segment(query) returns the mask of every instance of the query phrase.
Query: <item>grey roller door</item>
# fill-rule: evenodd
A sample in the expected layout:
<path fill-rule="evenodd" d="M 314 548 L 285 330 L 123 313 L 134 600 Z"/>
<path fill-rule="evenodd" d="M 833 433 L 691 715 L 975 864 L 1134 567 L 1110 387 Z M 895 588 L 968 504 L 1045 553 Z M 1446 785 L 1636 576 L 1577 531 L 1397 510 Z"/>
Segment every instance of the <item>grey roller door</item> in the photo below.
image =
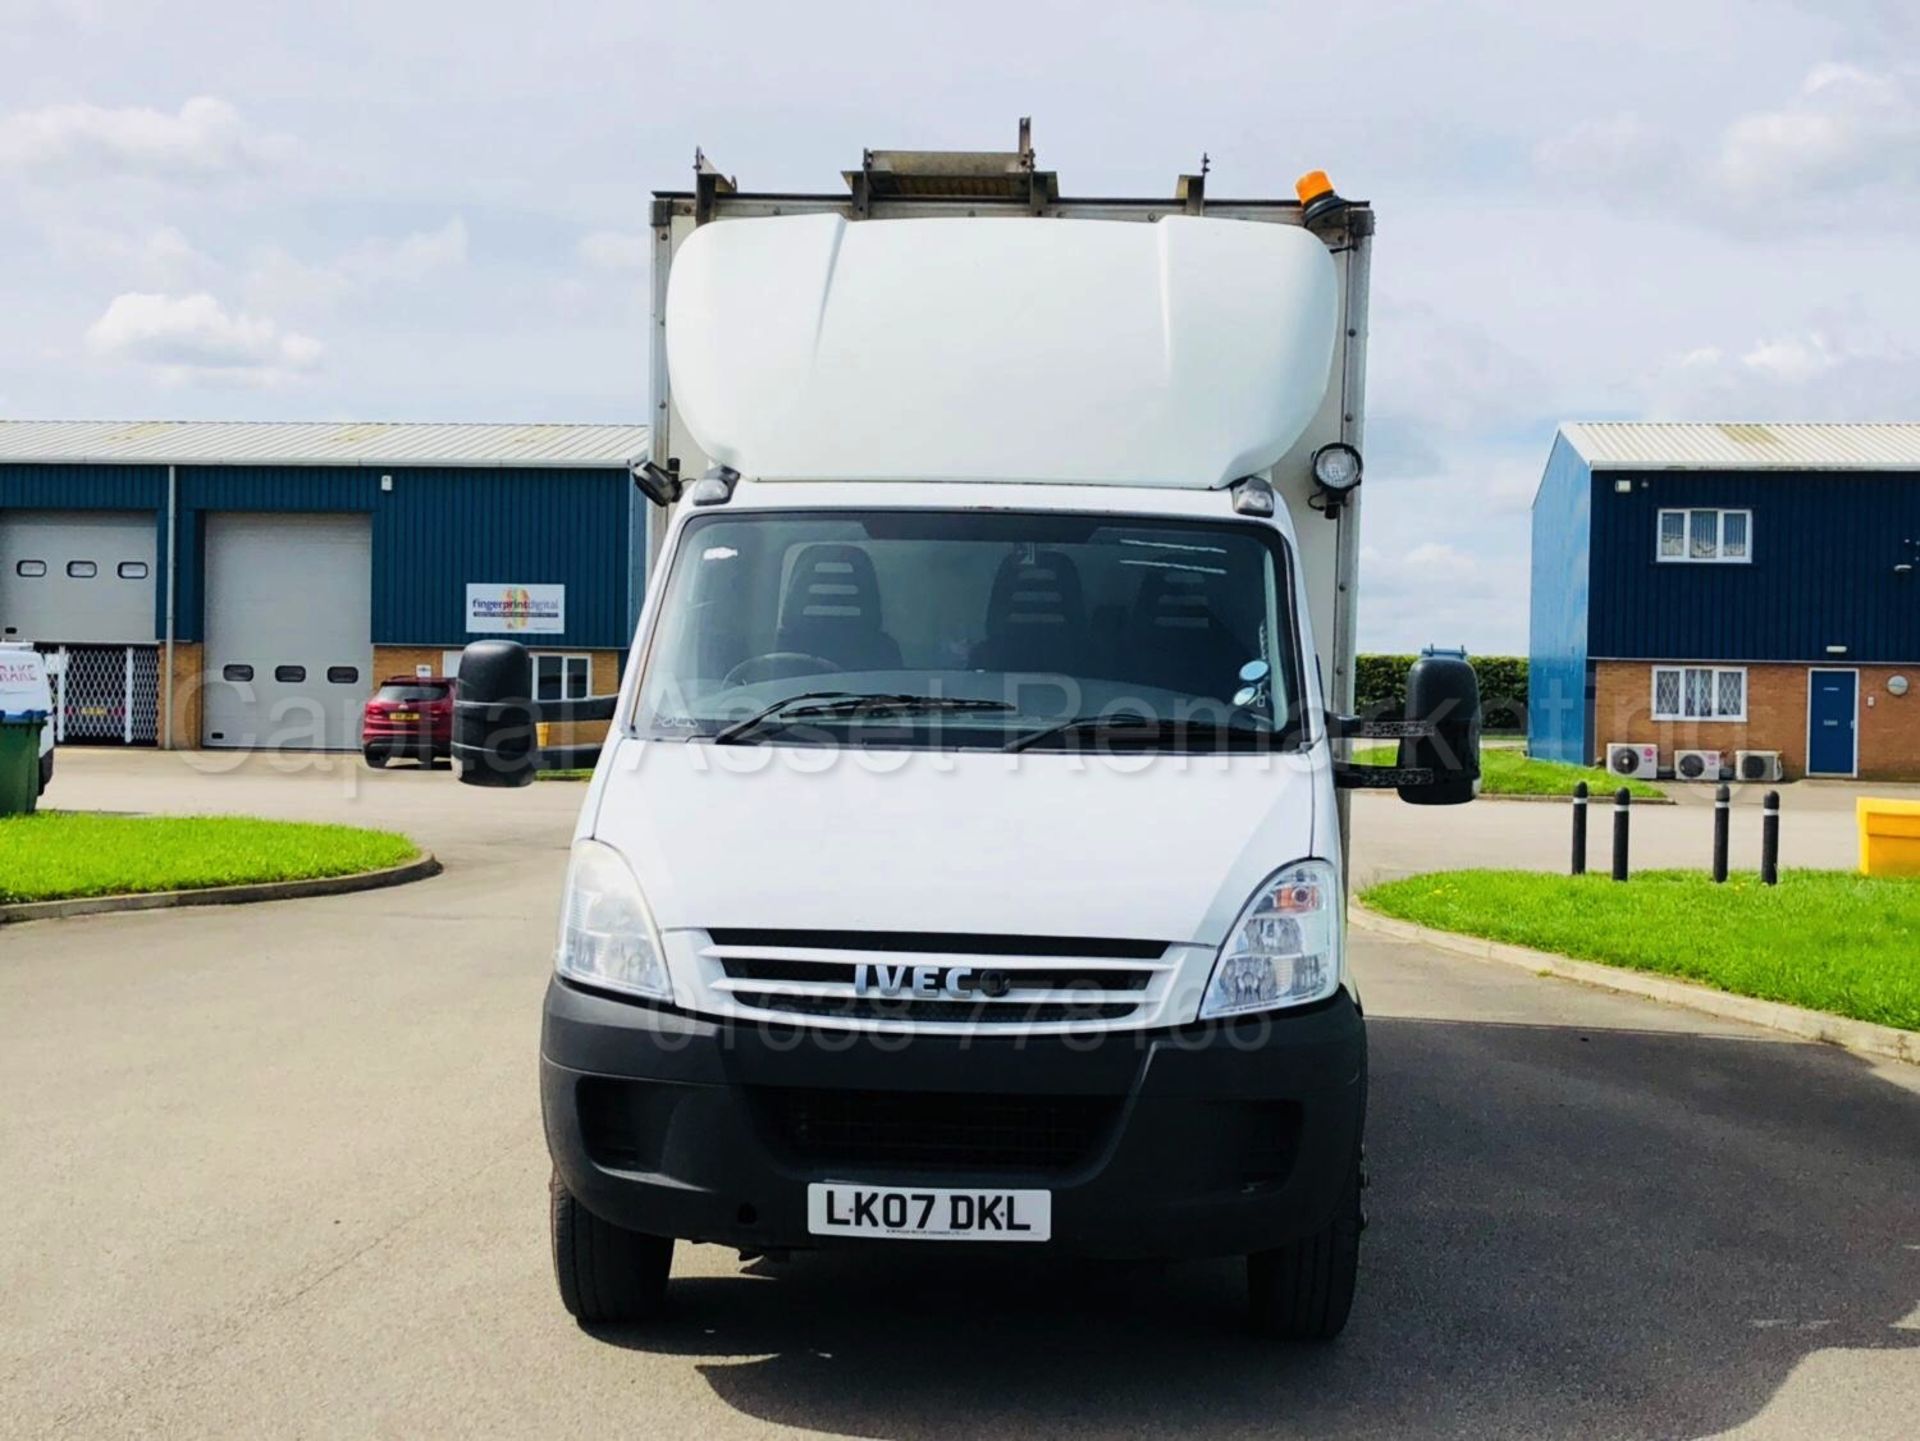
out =
<path fill-rule="evenodd" d="M 368 693 L 372 660 L 370 517 L 357 514 L 213 514 L 206 523 L 206 685 L 203 696 L 203 736 L 208 746 L 280 749 L 352 749 L 358 747 L 361 709 Z"/>
<path fill-rule="evenodd" d="M 152 512 L 26 511 L 0 511 L 0 639 L 38 643 L 149 645 L 155 642 L 156 518 Z"/>

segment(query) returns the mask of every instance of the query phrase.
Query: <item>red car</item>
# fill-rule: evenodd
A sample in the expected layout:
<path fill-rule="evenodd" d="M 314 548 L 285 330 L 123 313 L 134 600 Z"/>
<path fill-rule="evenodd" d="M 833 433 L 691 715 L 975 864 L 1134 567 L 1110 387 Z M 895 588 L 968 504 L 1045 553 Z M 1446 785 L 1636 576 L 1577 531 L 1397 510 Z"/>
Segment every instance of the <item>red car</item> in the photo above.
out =
<path fill-rule="evenodd" d="M 397 756 L 410 757 L 427 766 L 450 757 L 455 681 L 440 677 L 395 677 L 385 681 L 364 706 L 362 731 L 363 753 L 368 764 L 378 769 Z"/>

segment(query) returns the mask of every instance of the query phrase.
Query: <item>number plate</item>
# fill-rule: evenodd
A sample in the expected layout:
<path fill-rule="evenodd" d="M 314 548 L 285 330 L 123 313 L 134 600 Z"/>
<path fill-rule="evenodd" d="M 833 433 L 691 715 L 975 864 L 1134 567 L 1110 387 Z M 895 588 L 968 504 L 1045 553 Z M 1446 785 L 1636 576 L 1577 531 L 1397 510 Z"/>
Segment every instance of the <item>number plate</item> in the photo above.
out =
<path fill-rule="evenodd" d="M 1045 1190 L 1001 1190 L 875 1187 L 843 1183 L 815 1183 L 808 1186 L 809 1233 L 817 1235 L 848 1235 L 890 1239 L 961 1241 L 1040 1242 L 1050 1240 L 1051 1194 Z"/>
<path fill-rule="evenodd" d="M 414 711 L 396 711 L 391 713 L 390 719 L 396 722 L 411 722 L 420 720 L 419 712 Z"/>

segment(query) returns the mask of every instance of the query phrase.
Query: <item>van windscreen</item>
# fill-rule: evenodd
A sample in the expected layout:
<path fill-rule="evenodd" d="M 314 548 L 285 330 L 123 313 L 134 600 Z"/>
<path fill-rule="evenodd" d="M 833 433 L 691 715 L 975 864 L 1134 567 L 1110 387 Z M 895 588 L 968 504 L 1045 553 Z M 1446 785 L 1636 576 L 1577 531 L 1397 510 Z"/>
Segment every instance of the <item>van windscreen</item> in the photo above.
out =
<path fill-rule="evenodd" d="M 686 739 L 712 738 L 748 716 L 793 702 L 775 732 L 781 744 L 834 743 L 887 731 L 889 744 L 1001 746 L 1066 722 L 1194 748 L 1290 741 L 1299 724 L 1299 672 L 1286 545 L 1265 525 L 1142 517 L 918 510 L 820 513 L 747 512 L 693 518 L 681 533 L 641 689 L 636 723 L 645 734 Z"/>

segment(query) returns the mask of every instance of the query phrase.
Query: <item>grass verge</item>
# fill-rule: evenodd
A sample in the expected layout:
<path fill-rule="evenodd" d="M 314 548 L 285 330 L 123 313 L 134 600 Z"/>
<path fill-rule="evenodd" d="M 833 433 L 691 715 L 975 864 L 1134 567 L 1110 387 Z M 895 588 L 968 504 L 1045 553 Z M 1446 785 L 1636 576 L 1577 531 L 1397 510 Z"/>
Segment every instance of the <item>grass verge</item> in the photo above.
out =
<path fill-rule="evenodd" d="M 1530 758 L 1518 749 L 1501 746 L 1484 746 L 1481 754 L 1482 794 L 1570 796 L 1576 783 L 1586 780 L 1594 796 L 1611 796 L 1623 783 L 1636 798 L 1647 799 L 1665 798 L 1664 789 L 1641 781 L 1624 781 L 1603 769 Z M 1391 766 L 1397 763 L 1397 746 L 1379 746 L 1356 750 L 1353 757 L 1358 764 Z"/>
<path fill-rule="evenodd" d="M 1777 887 L 1761 886 L 1754 875 L 1737 875 L 1718 887 L 1701 872 L 1645 872 L 1622 884 L 1601 876 L 1574 877 L 1515 871 L 1450 871 L 1382 883 L 1362 893 L 1364 903 L 1383 914 L 1430 927 L 1704 983 L 1726 991 L 1912 1030 L 1920 1030 L 1920 880 L 1871 879 L 1844 872 L 1788 871 Z"/>
<path fill-rule="evenodd" d="M 282 822 L 240 817 L 123 816 L 53 810 L 0 820 L 0 904 L 132 893 L 141 893 L 336 876 L 389 868 L 416 858 L 421 852 L 412 840 L 396 833 L 335 825 Z"/>

